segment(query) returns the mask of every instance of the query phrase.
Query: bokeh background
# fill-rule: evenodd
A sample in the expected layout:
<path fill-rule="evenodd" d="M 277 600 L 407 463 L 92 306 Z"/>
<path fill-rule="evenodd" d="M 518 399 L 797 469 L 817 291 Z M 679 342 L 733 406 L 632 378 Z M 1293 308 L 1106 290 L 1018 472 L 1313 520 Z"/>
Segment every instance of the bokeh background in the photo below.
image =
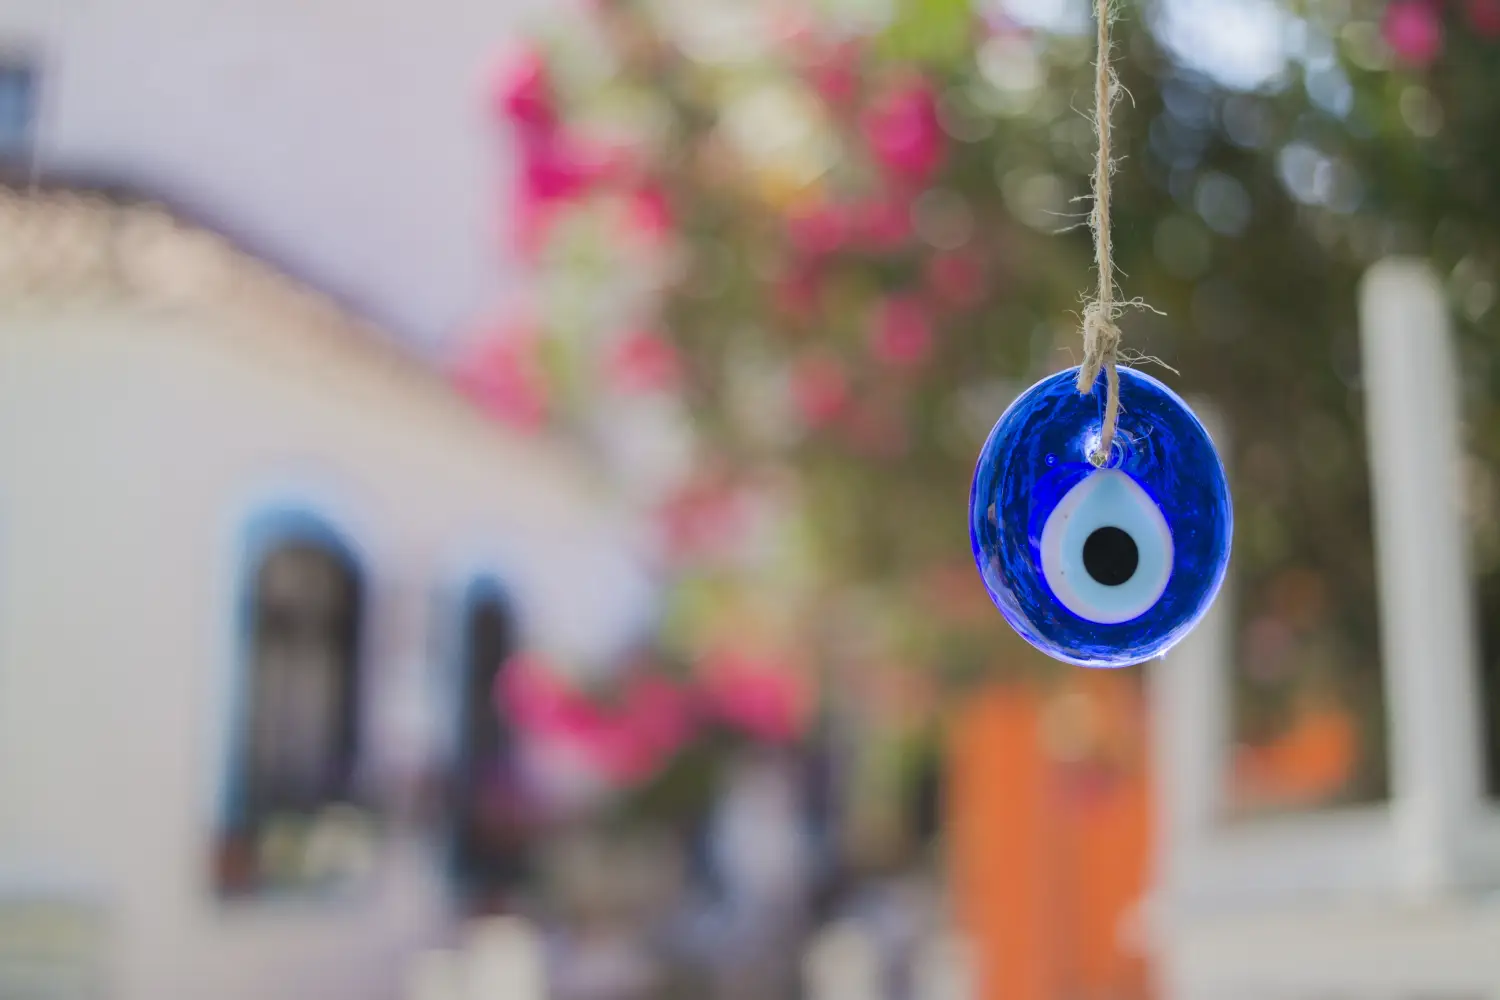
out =
<path fill-rule="evenodd" d="M 1231 578 L 1209 622 L 1164 662 L 1091 673 L 1044 659 L 1013 635 L 983 593 L 966 538 L 967 483 L 983 436 L 1018 391 L 1080 358 L 1079 314 L 1094 279 L 1089 231 L 1094 23 L 1088 0 L 432 0 L 428 3 L 0 0 L 0 998 L 273 997 L 540 1000 L 1021 1000 L 1500 997 L 1500 327 L 1500 0 L 1117 0 L 1114 229 L 1127 357 L 1192 400 L 1219 442 L 1237 506 Z"/>

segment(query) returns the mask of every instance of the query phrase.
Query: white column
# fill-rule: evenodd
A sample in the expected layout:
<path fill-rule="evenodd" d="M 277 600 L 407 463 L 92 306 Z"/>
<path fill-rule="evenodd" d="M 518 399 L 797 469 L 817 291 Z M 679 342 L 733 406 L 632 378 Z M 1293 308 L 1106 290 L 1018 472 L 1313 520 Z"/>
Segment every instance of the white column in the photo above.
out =
<path fill-rule="evenodd" d="M 923 943 L 915 955 L 913 971 L 913 1000 L 979 1000 L 980 992 L 974 949 L 965 936 L 953 931 L 949 931 L 934 936 Z"/>
<path fill-rule="evenodd" d="M 1233 630 L 1233 565 L 1213 606 L 1194 630 L 1164 658 L 1153 662 L 1147 671 L 1152 743 L 1152 765 L 1157 777 L 1155 855 L 1157 887 L 1172 893 L 1187 890 L 1198 874 L 1192 870 L 1207 841 L 1222 820 L 1232 738 L 1231 728 L 1230 677 L 1234 639 Z M 1226 429 L 1208 401 L 1191 401 L 1222 456 L 1229 454 Z"/>
<path fill-rule="evenodd" d="M 1475 637 L 1462 517 L 1460 428 L 1454 352 L 1442 285 L 1424 262 L 1393 258 L 1377 263 L 1366 274 L 1360 292 L 1360 320 L 1380 602 L 1382 651 L 1390 728 L 1392 802 L 1400 882 L 1411 894 L 1426 895 L 1449 889 L 1458 881 L 1457 865 L 1463 827 L 1476 812 L 1481 792 L 1475 670 Z"/>
<path fill-rule="evenodd" d="M 811 944 L 804 958 L 803 969 L 805 993 L 809 1000 L 882 1000 L 885 996 L 879 953 L 868 935 L 854 923 L 839 923 L 831 926 L 819 934 Z"/>
<path fill-rule="evenodd" d="M 403 1000 L 462 1000 L 461 983 L 461 971 L 457 953 L 450 950 L 434 950 L 417 955 L 408 971 L 403 994 Z"/>
<path fill-rule="evenodd" d="M 468 945 L 465 984 L 465 1000 L 546 1000 L 546 983 L 542 945 L 531 925 L 518 918 L 497 916 L 479 923 L 472 931 Z"/>

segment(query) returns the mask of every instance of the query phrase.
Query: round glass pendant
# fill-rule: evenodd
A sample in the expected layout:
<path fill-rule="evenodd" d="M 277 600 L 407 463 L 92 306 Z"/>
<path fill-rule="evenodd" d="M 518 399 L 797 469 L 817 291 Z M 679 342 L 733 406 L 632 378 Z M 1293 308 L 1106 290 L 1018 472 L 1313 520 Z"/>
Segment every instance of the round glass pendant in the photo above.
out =
<path fill-rule="evenodd" d="M 990 596 L 1011 625 L 1031 644 L 1059 660 L 1090 667 L 1122 667 L 1164 654 L 1203 617 L 1216 595 L 1226 573 L 1232 530 L 1232 509 L 1223 466 L 1203 425 L 1179 397 L 1156 379 L 1131 369 L 1119 368 L 1120 415 L 1109 459 L 1099 468 L 1089 460 L 1100 441 L 1106 389 L 1102 374 L 1090 395 L 1076 391 L 1077 368 L 1048 377 L 1024 392 L 1000 417 L 979 455 L 970 497 L 970 531 L 976 562 Z"/>

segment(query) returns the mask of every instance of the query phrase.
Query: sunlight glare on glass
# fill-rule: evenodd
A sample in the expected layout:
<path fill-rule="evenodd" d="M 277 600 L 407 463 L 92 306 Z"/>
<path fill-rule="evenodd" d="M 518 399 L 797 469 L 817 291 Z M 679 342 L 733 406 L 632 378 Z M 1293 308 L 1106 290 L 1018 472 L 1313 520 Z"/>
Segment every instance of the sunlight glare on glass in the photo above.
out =
<path fill-rule="evenodd" d="M 1162 0 L 1152 24 L 1159 39 L 1180 64 L 1204 74 L 1227 88 L 1254 91 L 1277 83 L 1286 66 L 1288 55 L 1285 40 L 1292 19 L 1272 0 L 1221 0 L 1211 3 L 1200 0 Z"/>

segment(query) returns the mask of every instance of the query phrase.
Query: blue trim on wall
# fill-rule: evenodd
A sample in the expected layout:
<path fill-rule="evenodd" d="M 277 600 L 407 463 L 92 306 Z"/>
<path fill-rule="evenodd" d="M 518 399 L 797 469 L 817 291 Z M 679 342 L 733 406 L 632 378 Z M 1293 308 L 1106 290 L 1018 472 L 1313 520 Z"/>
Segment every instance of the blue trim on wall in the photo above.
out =
<path fill-rule="evenodd" d="M 241 530 L 233 577 L 231 638 L 234 644 L 229 656 L 228 706 L 222 717 L 226 723 L 223 739 L 222 770 L 216 814 L 216 836 L 223 836 L 243 817 L 245 761 L 250 704 L 250 672 L 254 643 L 254 610 L 257 576 L 265 557 L 276 547 L 289 543 L 311 544 L 328 550 L 347 563 L 360 583 L 359 601 L 368 606 L 367 577 L 359 549 L 349 536 L 335 525 L 334 519 L 303 504 L 277 504 L 260 508 L 248 516 Z M 364 636 L 360 634 L 357 654 L 360 658 L 357 669 L 363 672 Z"/>

